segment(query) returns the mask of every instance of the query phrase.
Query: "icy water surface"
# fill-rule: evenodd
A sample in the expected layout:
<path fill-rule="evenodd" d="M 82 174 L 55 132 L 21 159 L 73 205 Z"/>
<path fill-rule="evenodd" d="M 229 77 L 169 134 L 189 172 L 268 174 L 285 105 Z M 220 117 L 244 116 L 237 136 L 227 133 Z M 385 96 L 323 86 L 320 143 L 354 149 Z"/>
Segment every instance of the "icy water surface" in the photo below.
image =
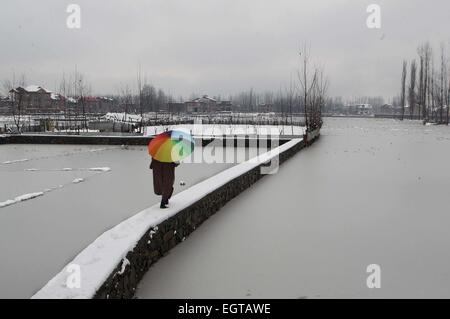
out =
<path fill-rule="evenodd" d="M 64 145 L 0 145 L 0 298 L 9 297 L 29 297 L 39 289 L 68 263 L 79 252 L 97 238 L 100 234 L 143 209 L 156 203 L 160 200 L 153 192 L 151 172 L 148 167 L 150 162 L 146 147 L 94 146 Z M 175 194 L 235 164 L 181 164 L 176 171 Z M 37 197 L 24 201 L 20 201 L 21 197 L 33 194 Z M 186 186 L 180 186 L 180 181 L 186 181 Z"/>
<path fill-rule="evenodd" d="M 450 179 L 450 127 L 424 126 L 417 122 L 376 119 L 326 119 L 321 139 L 310 148 L 302 151 L 283 165 L 277 174 L 266 177 L 228 204 L 150 269 L 140 286 L 137 294 L 139 298 L 334 298 L 450 297 L 450 224 L 449 201 Z M 367 268 L 371 263 L 381 266 L 381 289 L 369 289 L 366 284 Z"/>

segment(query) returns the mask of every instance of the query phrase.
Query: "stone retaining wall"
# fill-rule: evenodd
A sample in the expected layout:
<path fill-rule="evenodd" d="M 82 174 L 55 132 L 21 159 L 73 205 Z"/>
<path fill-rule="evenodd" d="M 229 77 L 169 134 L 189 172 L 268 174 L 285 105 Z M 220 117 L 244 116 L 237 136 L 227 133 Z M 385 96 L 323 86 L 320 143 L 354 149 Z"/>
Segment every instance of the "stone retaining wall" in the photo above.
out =
<path fill-rule="evenodd" d="M 135 248 L 126 255 L 127 263 L 121 262 L 97 291 L 94 298 L 132 298 L 139 282 L 152 265 L 160 258 L 169 252 L 169 250 L 181 242 L 207 219 L 215 213 L 229 201 L 241 193 L 264 176 L 260 172 L 262 164 L 242 175 L 230 181 L 221 187 L 210 193 L 191 205 L 165 221 L 147 231 L 145 236 L 141 238 Z M 281 164 L 305 147 L 305 143 L 302 141 L 279 155 L 279 164 Z M 308 143 L 311 144 L 319 138 L 318 134 Z"/>

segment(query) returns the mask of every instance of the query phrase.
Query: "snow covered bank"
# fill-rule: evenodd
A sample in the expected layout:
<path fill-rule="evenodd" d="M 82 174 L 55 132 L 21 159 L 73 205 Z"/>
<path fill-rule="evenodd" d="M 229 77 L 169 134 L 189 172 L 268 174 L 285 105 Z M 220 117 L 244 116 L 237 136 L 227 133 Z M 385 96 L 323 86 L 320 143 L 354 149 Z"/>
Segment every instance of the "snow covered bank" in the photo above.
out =
<path fill-rule="evenodd" d="M 294 139 L 264 154 L 258 156 L 257 160 L 251 160 L 228 169 L 174 196 L 171 201 L 169 209 L 161 210 L 158 204 L 144 210 L 104 233 L 85 249 L 70 263 L 33 296 L 33 298 L 106 298 L 131 297 L 139 281 L 151 265 L 193 231 L 205 220 L 229 201 L 262 177 L 260 170 L 263 163 L 278 159 L 282 162 L 296 153 L 304 146 L 302 139 Z M 73 279 L 78 277 L 80 285 L 73 285 Z"/>

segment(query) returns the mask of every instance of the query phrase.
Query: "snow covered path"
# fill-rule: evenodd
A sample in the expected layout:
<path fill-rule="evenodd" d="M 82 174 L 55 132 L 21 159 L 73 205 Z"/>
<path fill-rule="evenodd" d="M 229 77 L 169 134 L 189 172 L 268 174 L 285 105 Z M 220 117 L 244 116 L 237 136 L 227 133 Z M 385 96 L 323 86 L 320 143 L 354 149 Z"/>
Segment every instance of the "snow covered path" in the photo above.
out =
<path fill-rule="evenodd" d="M 450 186 L 450 171 L 447 166 L 450 155 L 450 131 L 444 127 L 424 127 L 418 123 L 356 119 L 327 119 L 320 141 L 307 150 L 301 152 L 280 167 L 278 174 L 267 176 L 224 207 L 151 268 L 141 283 L 137 293 L 138 298 L 283 298 L 368 297 L 450 297 L 450 257 L 448 251 L 450 218 L 447 199 Z M 381 289 L 368 289 L 366 285 L 367 267 L 371 264 L 381 265 Z M 429 154 L 433 154 L 433 165 L 428 165 Z"/>

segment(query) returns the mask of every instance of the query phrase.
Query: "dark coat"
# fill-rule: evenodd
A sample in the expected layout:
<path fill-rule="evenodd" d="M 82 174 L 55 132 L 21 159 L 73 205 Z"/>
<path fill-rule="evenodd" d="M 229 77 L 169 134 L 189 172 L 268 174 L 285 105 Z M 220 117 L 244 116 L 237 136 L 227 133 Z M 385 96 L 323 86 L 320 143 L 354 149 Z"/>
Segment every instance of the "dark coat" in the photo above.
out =
<path fill-rule="evenodd" d="M 175 167 L 179 165 L 178 163 L 168 163 L 162 162 L 152 159 L 150 167 L 153 171 L 153 181 L 154 191 L 156 195 L 162 195 L 163 202 L 171 198 L 174 189 L 173 187 L 175 179 Z"/>

